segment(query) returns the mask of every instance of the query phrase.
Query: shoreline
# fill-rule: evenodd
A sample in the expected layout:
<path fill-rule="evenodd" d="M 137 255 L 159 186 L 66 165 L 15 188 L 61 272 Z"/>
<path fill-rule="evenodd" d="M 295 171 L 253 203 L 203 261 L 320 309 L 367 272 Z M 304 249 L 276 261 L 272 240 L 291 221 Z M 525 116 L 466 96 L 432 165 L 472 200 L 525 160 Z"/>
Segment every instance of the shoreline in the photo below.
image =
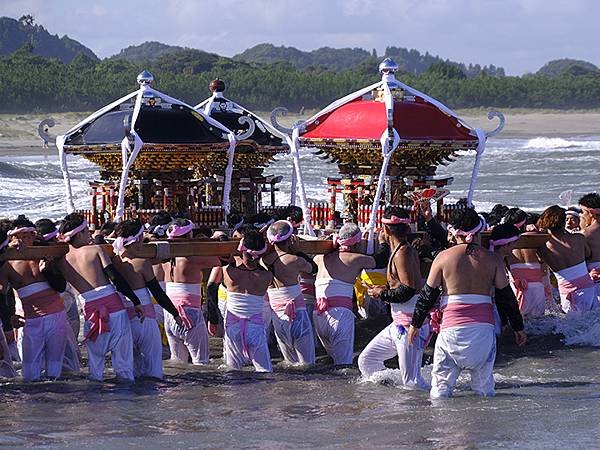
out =
<path fill-rule="evenodd" d="M 518 109 L 498 109 L 505 115 L 506 123 L 504 130 L 494 139 L 529 138 L 541 137 L 556 138 L 566 138 L 580 136 L 600 136 L 600 110 L 582 110 L 564 111 L 520 108 Z M 17 156 L 52 156 L 57 154 L 55 146 L 51 144 L 48 149 L 42 149 L 42 142 L 37 133 L 37 128 L 40 121 L 46 118 L 51 118 L 55 120 L 56 125 L 48 130 L 51 137 L 63 133 L 90 114 L 85 112 L 69 112 L 64 113 L 30 114 L 0 114 L 0 157 Z M 497 118 L 491 121 L 487 119 L 487 112 L 493 108 L 479 108 L 477 109 L 456 110 L 459 117 L 472 126 L 482 128 L 488 131 L 494 129 L 498 123 Z M 309 117 L 313 111 L 307 111 L 302 115 L 291 113 L 279 119 L 283 125 L 288 126 L 301 119 Z M 271 112 L 255 111 L 260 116 L 268 120 Z"/>

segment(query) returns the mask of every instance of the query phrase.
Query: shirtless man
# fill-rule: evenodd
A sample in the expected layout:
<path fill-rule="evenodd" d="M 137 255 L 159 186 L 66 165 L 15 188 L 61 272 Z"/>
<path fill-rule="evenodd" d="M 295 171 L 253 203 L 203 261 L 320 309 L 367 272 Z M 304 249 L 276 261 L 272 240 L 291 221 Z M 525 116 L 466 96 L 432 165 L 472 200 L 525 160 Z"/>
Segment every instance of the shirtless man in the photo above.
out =
<path fill-rule="evenodd" d="M 398 355 L 398 363 L 403 385 L 410 388 L 429 389 L 428 385 L 421 375 L 422 354 L 429 337 L 429 325 L 422 326 L 420 336 L 413 346 L 408 343 L 406 331 L 409 327 L 418 296 L 418 291 L 422 288 L 419 254 L 407 241 L 411 221 L 407 211 L 394 207 L 387 207 L 382 220 L 384 225 L 382 234 L 393 249 L 387 268 L 387 286 L 373 286 L 368 289 L 369 296 L 390 304 L 393 322 L 376 336 L 367 346 L 359 356 L 358 365 L 362 375 L 368 377 L 377 372 L 385 369 L 384 361 Z"/>
<path fill-rule="evenodd" d="M 327 353 L 331 356 L 336 367 L 348 366 L 352 364 L 354 345 L 354 329 L 355 317 L 353 311 L 353 296 L 354 284 L 363 269 L 382 268 L 386 266 L 389 256 L 389 245 L 382 243 L 377 254 L 373 256 L 365 255 L 358 252 L 363 238 L 360 228 L 355 223 L 346 223 L 340 230 L 339 235 L 334 237 L 334 243 L 336 250 L 326 255 L 317 255 L 314 260 L 318 267 L 317 277 L 315 283 L 315 288 L 317 300 L 313 314 L 313 321 L 317 334 Z"/>
<path fill-rule="evenodd" d="M 273 282 L 267 292 L 272 312 L 272 321 L 277 342 L 286 362 L 290 364 L 309 365 L 315 363 L 315 351 L 314 334 L 299 281 L 300 273 L 316 273 L 317 267 L 307 255 L 299 254 L 297 250 L 298 241 L 294 233 L 294 227 L 292 223 L 286 220 L 281 220 L 272 224 L 267 231 L 267 239 L 273 246 L 273 250 L 262 258 L 262 263 L 273 275 Z"/>
<path fill-rule="evenodd" d="M 587 266 L 590 274 L 596 285 L 596 289 L 597 301 L 600 301 L 600 195 L 596 193 L 589 193 L 578 200 L 582 211 L 582 230 L 591 253 L 587 259 Z"/>
<path fill-rule="evenodd" d="M 596 288 L 586 265 L 586 259 L 593 257 L 585 235 L 578 233 L 570 233 L 565 230 L 565 209 L 555 205 L 546 209 L 538 220 L 538 227 L 550 233 L 550 238 L 544 246 L 538 248 L 538 253 L 552 270 L 557 278 L 562 308 L 565 313 L 576 311 L 582 312 L 597 309 L 599 304 L 596 294 Z"/>
<path fill-rule="evenodd" d="M 509 268 L 511 285 L 516 295 L 521 313 L 525 317 L 538 317 L 543 316 L 545 312 L 546 296 L 547 292 L 544 283 L 545 270 L 548 269 L 538 255 L 536 249 L 532 248 L 530 249 L 516 249 L 512 250 L 512 254 L 507 256 L 506 260 Z M 503 224 L 512 225 L 517 228 L 520 232 L 524 232 L 527 224 L 527 214 L 519 208 L 511 208 L 505 215 L 503 219 Z"/>
<path fill-rule="evenodd" d="M 454 211 L 448 228 L 456 245 L 440 253 L 433 262 L 426 284 L 419 295 L 408 334 L 409 342 L 415 343 L 429 312 L 435 306 L 442 288 L 441 307 L 443 314 L 440 331 L 435 345 L 430 396 L 435 398 L 452 396 L 456 381 L 462 370 L 469 370 L 471 377 L 471 389 L 482 396 L 494 396 L 493 368 L 496 352 L 496 342 L 491 291 L 495 287 L 495 301 L 498 307 L 508 318 L 518 345 L 523 345 L 527 339 L 523 329 L 523 324 L 514 293 L 509 285 L 503 261 L 495 254 L 480 247 L 480 232 L 484 225 L 477 213 L 472 209 Z"/>
<path fill-rule="evenodd" d="M 223 282 L 227 290 L 225 325 L 224 353 L 225 363 L 230 369 L 239 370 L 250 360 L 253 364 L 257 372 L 272 372 L 272 366 L 263 323 L 263 312 L 264 298 L 268 287 L 273 281 L 273 275 L 260 266 L 260 257 L 266 253 L 268 247 L 262 234 L 253 230 L 248 230 L 241 241 L 238 249 L 241 254 L 241 262 L 237 266 L 229 265 L 223 268 Z"/>
<path fill-rule="evenodd" d="M 139 300 L 125 280 L 115 268 L 107 252 L 100 245 L 90 245 L 91 238 L 88 225 L 80 214 L 72 213 L 65 217 L 59 229 L 60 239 L 69 244 L 69 252 L 59 262 L 59 268 L 66 279 L 79 294 L 79 299 L 83 307 L 85 321 L 84 328 L 85 342 L 87 347 L 90 378 L 101 382 L 104 374 L 105 356 L 110 351 L 114 371 L 118 378 L 127 381 L 133 381 L 133 349 L 131 329 L 128 314 L 117 290 L 130 299 L 134 304 L 135 312 L 142 321 L 145 314 Z"/>
<path fill-rule="evenodd" d="M 56 379 L 61 375 L 69 326 L 63 301 L 59 293 L 65 290 L 66 282 L 63 276 L 55 270 L 54 264 L 36 260 L 16 260 L 6 262 L 0 269 L 0 288 L 3 294 L 9 284 L 17 292 L 21 302 L 24 317 L 17 315 L 12 317 L 11 322 L 16 329 L 24 324 L 21 336 L 22 375 L 25 382 L 40 381 L 44 369 L 47 378 Z M 33 246 L 37 234 L 34 224 L 25 218 L 19 217 L 13 224 L 8 234 L 17 248 Z"/>
<path fill-rule="evenodd" d="M 149 377 L 163 379 L 162 354 L 162 345 L 160 331 L 156 319 L 156 313 L 151 295 L 155 298 L 159 305 L 172 315 L 175 321 L 180 327 L 184 325 L 179 313 L 158 282 L 153 271 L 151 262 L 147 259 L 135 257 L 135 252 L 141 247 L 142 243 L 144 228 L 140 220 L 128 220 L 118 225 L 116 229 L 117 237 L 113 244 L 115 254 L 113 261 L 118 272 L 124 276 L 140 301 L 144 312 L 144 322 L 137 317 L 133 303 L 127 299 L 123 299 L 129 316 L 132 333 L 133 343 L 134 373 L 135 377 Z"/>
<path fill-rule="evenodd" d="M 193 365 L 203 365 L 209 363 L 209 352 L 208 333 L 202 310 L 202 292 L 203 270 L 215 266 L 215 257 L 190 256 L 173 258 L 170 262 L 163 264 L 166 284 L 166 293 L 173 302 L 182 319 L 185 326 L 180 325 L 172 314 L 167 314 L 165 318 L 165 326 L 171 354 L 171 360 L 180 363 L 188 363 L 190 358 Z M 177 219 L 168 227 L 167 236 L 171 242 L 191 239 L 194 226 L 192 222 L 186 219 Z"/>

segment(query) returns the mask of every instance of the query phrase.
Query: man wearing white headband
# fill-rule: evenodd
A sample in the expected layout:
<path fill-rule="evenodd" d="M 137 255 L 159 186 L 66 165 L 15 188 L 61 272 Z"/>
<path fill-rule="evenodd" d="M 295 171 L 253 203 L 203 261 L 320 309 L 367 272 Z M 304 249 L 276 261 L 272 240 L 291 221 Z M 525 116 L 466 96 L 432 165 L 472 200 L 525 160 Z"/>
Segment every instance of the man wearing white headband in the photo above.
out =
<path fill-rule="evenodd" d="M 510 283 L 516 295 L 521 313 L 526 318 L 540 317 L 544 315 L 546 306 L 547 290 L 544 280 L 547 267 L 538 255 L 536 248 L 526 248 L 522 249 L 514 249 L 506 258 L 510 273 Z M 510 208 L 502 220 L 502 224 L 511 225 L 518 229 L 521 233 L 525 232 L 528 218 L 526 213 L 522 210 L 518 208 Z"/>
<path fill-rule="evenodd" d="M 582 212 L 582 231 L 586 239 L 586 243 L 590 250 L 590 253 L 587 259 L 587 266 L 590 274 L 596 285 L 596 289 L 597 301 L 600 301 L 600 195 L 596 193 L 590 193 L 580 198 L 579 202 Z"/>
<path fill-rule="evenodd" d="M 238 248 L 241 255 L 241 262 L 236 265 L 229 265 L 223 268 L 223 283 L 227 290 L 226 312 L 225 317 L 224 357 L 228 369 L 239 370 L 250 361 L 257 372 L 272 372 L 272 366 L 271 359 L 264 329 L 263 311 L 264 299 L 268 286 L 273 282 L 273 275 L 260 266 L 260 258 L 267 252 L 268 247 L 262 234 L 254 230 L 248 230 L 245 234 Z"/>
<path fill-rule="evenodd" d="M 82 305 L 85 319 L 84 329 L 85 343 L 87 347 L 90 378 L 97 381 L 102 381 L 104 376 L 105 357 L 107 353 L 111 353 L 112 365 L 117 377 L 122 380 L 133 381 L 133 348 L 130 321 L 119 292 L 134 302 L 136 315 L 143 320 L 144 312 L 139 299 L 122 276 L 115 268 L 107 252 L 100 245 L 90 245 L 91 239 L 90 232 L 87 224 L 79 214 L 74 213 L 66 216 L 59 229 L 59 239 L 69 244 L 69 252 L 59 261 L 61 271 L 67 280 L 79 294 L 79 300 Z"/>
<path fill-rule="evenodd" d="M 382 243 L 377 255 L 371 256 L 360 253 L 360 248 L 362 241 L 362 234 L 360 229 L 355 223 L 346 223 L 334 238 L 334 245 L 336 250 L 326 255 L 316 255 L 314 260 L 318 267 L 317 277 L 315 281 L 315 292 L 317 300 L 313 314 L 313 320 L 316 332 L 327 353 L 333 360 L 335 366 L 341 368 L 352 364 L 354 348 L 354 331 L 355 317 L 353 311 L 353 302 L 354 284 L 363 269 L 382 268 L 386 266 L 389 256 L 389 245 Z"/>
<path fill-rule="evenodd" d="M 47 263 L 36 260 L 15 260 L 6 262 L 0 269 L 0 281 L 2 297 L 0 301 L 5 302 L 5 290 L 9 284 L 17 293 L 23 315 L 14 315 L 12 321 L 15 328 L 23 326 L 19 338 L 23 379 L 27 382 L 40 380 L 45 372 L 45 376 L 51 379 L 59 378 L 61 374 L 69 326 L 63 301 L 59 293 L 65 291 L 66 283 L 64 278 L 56 269 L 54 263 Z M 34 224 L 22 216 L 12 223 L 12 230 L 7 233 L 18 248 L 33 246 L 37 234 Z"/>
<path fill-rule="evenodd" d="M 593 256 L 585 235 L 580 233 L 570 233 L 565 230 L 565 210 L 559 206 L 555 205 L 546 209 L 540 217 L 537 224 L 540 229 L 550 232 L 550 238 L 544 246 L 538 248 L 538 253 L 553 271 L 558 282 L 558 287 L 560 295 L 562 308 L 565 313 L 576 312 L 583 312 L 598 309 L 600 305 L 596 293 L 596 288 L 585 262 Z"/>
<path fill-rule="evenodd" d="M 209 351 L 208 332 L 202 309 L 202 291 L 203 271 L 219 264 L 219 260 L 215 257 L 190 256 L 175 258 L 163 265 L 165 276 L 167 295 L 173 302 L 183 322 L 183 326 L 171 312 L 165 315 L 165 325 L 172 361 L 180 363 L 189 363 L 190 358 L 193 365 L 201 365 L 209 363 Z M 186 240 L 191 239 L 195 225 L 187 219 L 177 219 L 168 227 L 167 236 L 170 241 Z"/>
<path fill-rule="evenodd" d="M 566 216 L 565 229 L 570 232 L 573 233 L 581 231 L 581 214 L 578 208 L 574 207 L 571 207 L 566 210 Z"/>
<path fill-rule="evenodd" d="M 144 228 L 140 220 L 127 220 L 118 225 L 116 229 L 117 237 L 113 244 L 115 254 L 113 261 L 117 270 L 125 277 L 139 299 L 144 310 L 144 318 L 143 322 L 137 317 L 133 303 L 124 297 L 123 298 L 130 320 L 133 341 L 134 377 L 149 377 L 159 379 L 163 379 L 162 346 L 160 331 L 156 318 L 156 313 L 151 295 L 155 298 L 160 306 L 174 317 L 175 322 L 181 327 L 185 326 L 179 313 L 156 279 L 149 259 L 135 257 L 135 252 L 140 249 L 143 239 Z"/>
<path fill-rule="evenodd" d="M 503 263 L 496 255 L 480 247 L 480 232 L 483 227 L 481 219 L 473 209 L 455 210 L 450 220 L 449 229 L 454 238 L 455 246 L 441 252 L 434 260 L 426 283 L 420 294 L 414 310 L 408 337 L 412 345 L 417 345 L 421 327 L 438 300 L 441 286 L 443 291 L 440 303 L 443 316 L 435 346 L 430 396 L 434 398 L 451 397 L 461 370 L 469 370 L 471 377 L 471 389 L 481 396 L 493 396 L 495 384 L 493 376 L 493 368 L 496 352 L 496 341 L 491 291 L 495 286 L 495 300 L 499 308 L 503 309 L 514 331 L 517 343 L 522 346 L 526 340 L 522 320 L 514 294 L 509 284 Z"/>
<path fill-rule="evenodd" d="M 0 292 L 0 377 L 8 378 L 12 378 L 16 376 L 16 371 L 13 365 L 10 349 L 7 342 L 4 328 L 10 326 L 10 321 L 12 314 L 9 308 L 4 294 Z M 0 229 L 0 255 L 4 252 L 8 245 L 9 239 L 5 230 Z M 0 261 L 0 268 L 4 265 L 4 261 Z"/>
<path fill-rule="evenodd" d="M 299 283 L 300 273 L 316 273 L 317 267 L 307 255 L 296 252 L 297 239 L 294 235 L 294 227 L 292 223 L 286 220 L 281 220 L 271 224 L 267 231 L 267 239 L 273 246 L 273 251 L 262 258 L 263 265 L 273 274 L 273 282 L 267 292 L 272 312 L 272 321 L 277 342 L 286 362 L 290 364 L 311 365 L 315 360 L 315 353 L 314 332 L 307 312 L 306 305 Z"/>
<path fill-rule="evenodd" d="M 410 345 L 407 338 L 407 333 L 418 296 L 418 290 L 422 288 L 419 254 L 407 241 L 411 220 L 408 213 L 402 209 L 394 207 L 387 207 L 382 220 L 384 225 L 382 233 L 393 249 L 387 268 L 388 286 L 372 286 L 367 290 L 370 296 L 390 304 L 393 322 L 376 336 L 361 353 L 358 360 L 358 365 L 362 375 L 367 378 L 377 372 L 385 369 L 384 361 L 397 356 L 402 385 L 409 388 L 428 389 L 428 385 L 421 375 L 422 354 L 429 337 L 429 325 L 421 326 L 421 331 L 414 344 Z"/>

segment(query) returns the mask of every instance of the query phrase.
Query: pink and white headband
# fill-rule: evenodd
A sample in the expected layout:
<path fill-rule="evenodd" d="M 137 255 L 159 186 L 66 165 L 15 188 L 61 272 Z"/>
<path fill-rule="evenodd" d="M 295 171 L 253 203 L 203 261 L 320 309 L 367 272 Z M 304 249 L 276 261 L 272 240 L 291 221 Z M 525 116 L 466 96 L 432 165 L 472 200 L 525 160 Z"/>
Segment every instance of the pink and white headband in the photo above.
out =
<path fill-rule="evenodd" d="M 351 247 L 361 242 L 362 240 L 362 235 L 360 231 L 353 236 L 343 239 L 336 234 L 333 239 L 334 247 L 338 247 L 341 252 L 349 251 Z"/>
<path fill-rule="evenodd" d="M 401 218 L 397 216 L 393 215 L 391 217 L 387 218 L 383 218 L 382 221 L 383 224 L 391 225 L 404 224 L 410 224 L 412 219 L 408 218 Z"/>
<path fill-rule="evenodd" d="M 54 238 L 59 234 L 58 229 L 55 229 L 54 231 L 44 234 L 42 237 L 44 241 L 48 241 Z"/>
<path fill-rule="evenodd" d="M 593 215 L 600 215 L 600 208 L 591 208 L 581 205 L 581 209 Z"/>
<path fill-rule="evenodd" d="M 290 238 L 293 235 L 294 231 L 294 227 L 292 223 L 287 220 L 277 221 L 286 223 L 289 227 L 289 228 L 288 232 L 282 235 L 277 235 L 272 233 L 271 228 L 270 226 L 268 230 L 267 231 L 267 237 L 268 241 L 272 244 L 274 243 L 283 242 Z"/>
<path fill-rule="evenodd" d="M 489 249 L 490 251 L 494 251 L 495 247 L 499 247 L 505 245 L 506 245 L 519 240 L 519 235 L 508 238 L 501 239 L 495 240 L 490 240 L 489 243 Z"/>
<path fill-rule="evenodd" d="M 485 225 L 484 221 L 480 219 L 479 224 L 474 228 L 470 230 L 466 231 L 459 229 L 455 229 L 452 225 L 448 225 L 448 229 L 452 234 L 454 236 L 464 236 L 467 243 L 471 243 L 473 241 L 473 237 L 478 233 L 481 232 Z"/>
<path fill-rule="evenodd" d="M 238 251 L 241 253 L 245 253 L 252 257 L 254 259 L 256 259 L 265 253 L 268 249 L 268 247 L 266 243 L 264 247 L 264 248 L 260 250 L 255 250 L 249 249 L 245 246 L 244 241 L 244 239 L 241 239 L 239 244 L 238 247 Z"/>
<path fill-rule="evenodd" d="M 36 233 L 35 232 L 37 231 L 35 227 L 18 227 L 20 228 L 15 228 L 9 231 L 8 231 L 7 235 L 10 237 L 19 233 L 32 232 Z"/>
<path fill-rule="evenodd" d="M 142 236 L 144 231 L 143 225 L 136 234 L 132 236 L 124 237 L 120 236 L 115 239 L 112 245 L 115 253 L 120 256 L 125 250 L 125 247 L 135 242 Z"/>
<path fill-rule="evenodd" d="M 59 240 L 63 241 L 64 242 L 69 242 L 71 239 L 73 237 L 80 232 L 88 228 L 88 223 L 84 220 L 81 224 L 72 230 L 69 231 L 61 234 L 59 234 Z"/>
<path fill-rule="evenodd" d="M 567 215 L 565 216 L 570 216 L 579 217 L 580 215 L 580 213 L 576 211 L 572 210 L 567 210 L 565 214 Z"/>
<path fill-rule="evenodd" d="M 194 229 L 194 224 L 189 220 L 187 225 L 181 226 L 177 224 L 173 224 L 170 226 L 170 230 L 167 231 L 167 235 L 168 239 L 184 236 L 189 233 Z"/>

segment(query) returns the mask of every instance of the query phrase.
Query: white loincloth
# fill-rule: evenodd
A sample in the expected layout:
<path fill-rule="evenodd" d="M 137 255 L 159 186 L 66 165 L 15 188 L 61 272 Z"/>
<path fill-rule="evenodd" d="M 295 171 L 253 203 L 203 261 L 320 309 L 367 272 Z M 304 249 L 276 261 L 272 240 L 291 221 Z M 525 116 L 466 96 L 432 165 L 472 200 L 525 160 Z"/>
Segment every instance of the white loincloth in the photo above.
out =
<path fill-rule="evenodd" d="M 127 311 L 123 306 L 122 310 L 110 313 L 109 318 L 110 331 L 98 335 L 95 341 L 86 340 L 90 378 L 97 381 L 103 381 L 105 362 L 105 355 L 109 352 L 111 353 L 112 367 L 117 377 L 126 380 L 134 381 L 133 366 L 133 347 L 130 323 Z M 85 305 L 94 301 L 102 299 L 117 293 L 113 285 L 106 285 L 86 292 L 79 295 L 79 299 L 85 310 Z M 92 324 L 88 319 L 84 324 L 84 335 L 88 334 Z"/>
<path fill-rule="evenodd" d="M 566 314 L 573 311 L 582 312 L 598 309 L 600 306 L 596 292 L 596 286 L 592 286 L 580 289 L 570 294 L 571 301 L 561 288 L 561 283 L 574 281 L 582 278 L 589 277 L 589 272 L 585 262 L 566 268 L 554 273 L 558 282 L 562 309 Z"/>
<path fill-rule="evenodd" d="M 165 316 L 165 326 L 171 354 L 171 360 L 180 363 L 188 363 L 190 358 L 193 365 L 203 365 L 209 362 L 209 339 L 207 327 L 201 307 L 201 284 L 166 282 L 166 293 L 180 312 L 180 316 L 186 315 L 191 325 L 190 329 L 177 325 L 173 316 L 166 311 Z M 188 302 L 196 306 L 184 306 Z"/>
<path fill-rule="evenodd" d="M 0 350 L 2 354 L 0 357 L 0 378 L 12 378 L 16 376 L 16 371 L 13 365 L 11 354 L 11 352 L 7 343 L 5 334 L 0 324 Z"/>
<path fill-rule="evenodd" d="M 263 319 L 263 313 L 265 301 L 263 296 L 231 292 L 228 292 L 227 301 L 227 309 L 225 319 L 224 356 L 225 362 L 229 369 L 240 370 L 246 363 L 251 361 L 257 372 L 272 372 L 271 359 L 267 343 Z"/>
<path fill-rule="evenodd" d="M 295 305 L 295 317 L 293 320 L 280 308 L 273 306 L 278 303 L 294 301 L 294 299 L 303 298 L 300 285 L 293 286 L 278 288 L 272 288 L 268 290 L 268 295 L 273 311 L 272 316 L 272 322 L 278 345 L 286 362 L 293 364 L 307 365 L 314 364 L 315 360 L 315 353 L 314 332 L 307 311 L 306 306 L 302 300 L 302 306 Z"/>
<path fill-rule="evenodd" d="M 529 318 L 543 316 L 545 312 L 546 296 L 546 290 L 543 281 L 543 276 L 540 263 L 519 263 L 510 265 L 510 271 L 511 275 L 510 280 L 512 288 L 519 301 L 519 308 L 522 315 Z M 523 271 L 528 272 L 530 271 L 538 275 L 541 281 L 519 281 L 518 274 Z M 522 289 L 523 296 L 522 301 L 519 297 L 520 287 L 524 285 L 525 289 Z M 522 284 L 518 288 L 516 284 Z"/>

